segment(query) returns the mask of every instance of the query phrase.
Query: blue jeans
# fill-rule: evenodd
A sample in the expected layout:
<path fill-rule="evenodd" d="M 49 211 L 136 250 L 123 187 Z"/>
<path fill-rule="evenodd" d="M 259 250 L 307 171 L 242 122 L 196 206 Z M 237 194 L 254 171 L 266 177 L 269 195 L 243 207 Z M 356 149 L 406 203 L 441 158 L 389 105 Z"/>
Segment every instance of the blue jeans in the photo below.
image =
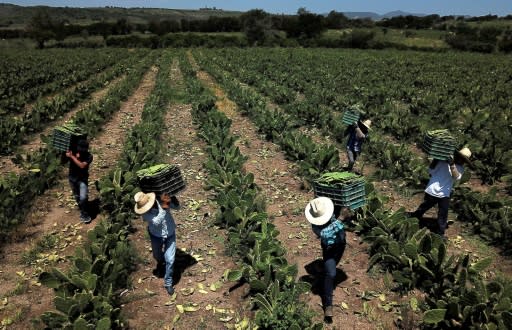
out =
<path fill-rule="evenodd" d="M 176 236 L 174 235 L 164 238 L 155 236 L 148 231 L 150 237 L 152 249 L 153 256 L 156 261 L 161 264 L 165 263 L 165 267 L 164 286 L 173 286 L 173 267 L 175 259 L 176 247 Z"/>
<path fill-rule="evenodd" d="M 332 306 L 334 286 L 336 275 L 337 269 L 336 267 L 342 257 L 346 246 L 345 239 L 343 241 L 335 244 L 327 248 L 322 245 L 322 250 L 324 266 L 324 283 L 322 301 L 324 307 Z"/>
<path fill-rule="evenodd" d="M 352 170 L 355 163 L 360 152 L 359 151 L 355 151 L 349 148 L 347 148 L 347 157 L 349 162 L 348 166 L 348 170 L 350 171 Z"/>
<path fill-rule="evenodd" d="M 88 195 L 88 183 L 85 181 L 70 177 L 69 180 L 75 200 L 79 206 L 80 212 L 80 217 L 85 218 L 89 216 L 87 211 Z"/>

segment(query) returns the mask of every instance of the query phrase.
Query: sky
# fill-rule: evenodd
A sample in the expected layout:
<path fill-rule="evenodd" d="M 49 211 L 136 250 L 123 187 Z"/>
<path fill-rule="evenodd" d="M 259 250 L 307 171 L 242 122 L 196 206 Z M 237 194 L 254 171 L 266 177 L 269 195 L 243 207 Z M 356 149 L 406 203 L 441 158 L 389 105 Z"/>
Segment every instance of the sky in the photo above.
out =
<path fill-rule="evenodd" d="M 291 14 L 296 13 L 298 8 L 305 7 L 309 12 L 320 13 L 327 13 L 332 10 L 343 12 L 374 12 L 378 14 L 384 14 L 391 11 L 400 10 L 411 13 L 449 15 L 463 15 L 480 16 L 490 14 L 501 16 L 512 14 L 512 0 L 424 0 L 420 1 L 402 0 L 348 0 L 344 1 L 310 0 L 289 0 L 281 1 L 271 0 L 249 1 L 221 0 L 179 0 L 175 1 L 153 0 L 127 0 L 123 1 L 117 0 L 55 0 L 51 1 L 29 0 L 8 0 L 3 2 L 25 6 L 42 5 L 61 7 L 65 6 L 72 7 L 102 7 L 106 6 L 127 7 L 169 8 L 176 9 L 197 9 L 203 7 L 213 7 L 226 10 L 246 11 L 254 8 L 262 9 L 270 13 L 279 13 Z"/>

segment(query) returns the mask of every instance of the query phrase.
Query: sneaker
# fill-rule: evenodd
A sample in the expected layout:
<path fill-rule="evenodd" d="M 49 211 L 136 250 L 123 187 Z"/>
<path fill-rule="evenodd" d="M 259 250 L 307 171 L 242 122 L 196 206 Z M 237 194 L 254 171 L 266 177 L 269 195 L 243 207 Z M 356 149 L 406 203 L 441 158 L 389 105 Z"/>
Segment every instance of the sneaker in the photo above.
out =
<path fill-rule="evenodd" d="M 169 295 L 173 295 L 175 291 L 173 287 L 174 286 L 165 286 L 165 288 L 167 291 Z"/>
<path fill-rule="evenodd" d="M 85 224 L 89 224 L 91 221 L 92 220 L 90 216 L 80 216 L 80 221 Z"/>
<path fill-rule="evenodd" d="M 332 318 L 333 314 L 333 307 L 331 306 L 327 306 L 326 308 L 325 306 L 324 317 L 328 318 Z"/>

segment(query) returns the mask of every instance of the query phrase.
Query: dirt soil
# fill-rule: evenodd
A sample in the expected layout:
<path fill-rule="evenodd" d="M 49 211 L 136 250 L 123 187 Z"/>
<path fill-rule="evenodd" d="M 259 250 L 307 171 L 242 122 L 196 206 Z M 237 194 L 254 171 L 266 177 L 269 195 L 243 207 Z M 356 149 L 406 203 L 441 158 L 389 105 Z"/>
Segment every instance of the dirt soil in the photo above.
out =
<path fill-rule="evenodd" d="M 302 179 L 296 176 L 295 164 L 287 160 L 278 146 L 261 138 L 256 129 L 247 117 L 240 116 L 236 111 L 236 104 L 229 100 L 225 93 L 205 71 L 199 71 L 198 76 L 214 93 L 218 100 L 216 106 L 232 120 L 232 133 L 240 137 L 237 145 L 243 154 L 249 158 L 244 169 L 254 174 L 256 182 L 267 198 L 267 211 L 280 232 L 279 238 L 287 250 L 287 260 L 299 266 L 299 278 L 313 284 L 312 292 L 305 295 L 304 299 L 317 314 L 316 321 L 322 322 L 323 314 L 319 292 L 319 279 L 318 266 L 321 261 L 321 248 L 318 240 L 314 235 L 303 214 L 305 206 L 310 199 L 314 198 L 312 191 L 304 190 Z M 338 267 L 337 287 L 334 293 L 334 314 L 333 323 L 325 327 L 336 329 L 362 329 L 393 328 L 394 315 L 384 311 L 383 306 L 390 302 L 400 303 L 401 298 L 393 295 L 385 286 L 380 275 L 375 275 L 366 272 L 369 258 L 366 252 L 366 247 L 357 236 L 349 232 L 347 236 L 348 246 Z M 364 296 L 367 302 L 360 298 Z M 363 307 L 364 302 L 368 307 Z"/>
<path fill-rule="evenodd" d="M 154 275 L 156 264 L 153 259 L 145 223 L 140 218 L 133 221 L 137 232 L 131 238 L 138 250 L 141 258 L 138 269 L 132 276 L 132 286 L 123 297 L 124 303 L 123 312 L 128 319 L 130 328 L 139 329 L 220 329 L 234 325 L 248 315 L 248 300 L 244 298 L 247 287 L 234 287 L 235 283 L 230 283 L 223 280 L 223 275 L 226 270 L 236 268 L 232 257 L 226 255 L 224 243 L 224 231 L 214 225 L 216 204 L 212 200 L 212 193 L 203 190 L 208 176 L 202 165 L 207 159 L 204 142 L 198 136 L 191 117 L 191 105 L 173 103 L 167 110 L 166 120 L 167 126 L 162 142 L 167 148 L 165 163 L 179 165 L 187 185 L 186 190 L 179 193 L 180 209 L 171 211 L 177 225 L 177 255 L 174 271 L 174 282 L 175 294 L 170 297 L 163 286 L 163 278 Z M 183 82 L 180 71 L 175 63 L 171 74 L 172 88 L 183 89 Z"/>
<path fill-rule="evenodd" d="M 115 86 L 127 76 L 123 75 L 116 78 L 111 81 L 103 88 L 91 94 L 86 100 L 75 107 L 70 111 L 66 113 L 56 120 L 49 123 L 47 127 L 41 132 L 35 133 L 26 138 L 26 143 L 18 147 L 17 154 L 27 154 L 35 152 L 46 145 L 41 141 L 41 135 L 50 136 L 54 128 L 63 124 L 73 118 L 76 113 L 87 108 L 88 107 L 104 97 L 113 86 Z M 20 173 L 23 170 L 11 161 L 12 155 L 0 156 L 0 176 L 10 172 Z"/>
<path fill-rule="evenodd" d="M 311 254 L 303 251 L 304 247 L 317 248 L 316 254 L 320 260 L 319 246 L 308 244 L 314 237 L 305 224 L 302 209 L 308 199 L 313 197 L 311 192 L 305 195 L 300 177 L 290 178 L 294 165 L 286 161 L 276 145 L 267 142 L 263 142 L 247 118 L 239 116 L 236 112 L 236 104 L 230 101 L 224 92 L 207 73 L 201 71 L 198 76 L 213 90 L 218 99 L 217 107 L 226 113 L 233 121 L 233 132 L 241 137 L 238 144 L 243 154 L 249 156 L 246 170 L 255 174 L 258 185 L 264 188 L 268 197 L 269 213 L 276 218 L 276 224 L 281 232 L 280 238 L 287 248 L 290 261 L 302 265 L 307 265 L 307 261 Z M 508 276 L 512 273 L 512 260 L 500 254 L 500 250 L 490 246 L 474 235 L 461 223 L 455 219 L 456 215 L 450 212 L 447 234 L 449 241 L 449 252 L 456 254 L 469 253 L 473 261 L 489 256 L 493 258 L 493 263 L 487 272 L 489 276 L 504 274 Z M 390 294 L 382 282 L 382 273 L 376 276 L 366 273 L 368 257 L 365 245 L 349 244 L 340 265 L 344 272 L 351 274 L 357 279 L 364 279 L 360 287 L 352 289 L 362 292 L 384 292 L 386 296 Z M 350 313 L 351 311 L 342 307 L 346 302 L 357 315 L 363 315 L 371 324 L 368 328 L 393 328 L 392 321 L 397 316 L 387 313 L 374 317 L 388 301 L 374 303 L 373 307 L 378 306 L 369 313 L 361 312 L 362 299 L 358 298 L 349 303 L 348 297 L 339 298 L 339 288 L 347 289 L 351 287 L 346 279 L 340 283 L 335 294 L 335 302 L 342 312 Z M 388 206 L 393 210 L 403 208 L 407 211 L 414 211 L 422 201 L 423 193 L 410 194 L 395 182 L 382 180 L 373 182 L 377 190 L 389 198 Z M 322 135 L 314 128 L 302 128 L 301 132 L 313 138 L 317 143 L 331 143 L 337 145 L 340 155 L 341 163 L 346 165 L 347 161 L 343 146 Z M 366 176 L 370 177 L 376 170 L 365 158 L 363 154 L 356 167 Z M 435 225 L 436 208 L 426 213 L 424 221 L 428 225 Z M 392 296 L 392 301 L 407 302 L 411 296 L 421 297 L 421 293 L 412 291 L 408 296 L 400 297 Z M 351 321 L 357 329 L 366 326 L 359 323 L 362 317 L 357 317 L 357 321 Z M 358 242 L 359 238 L 349 233 L 348 241 Z M 319 306 L 320 302 L 318 295 L 309 300 Z M 349 255 L 354 245 L 359 248 L 353 252 L 355 258 Z M 478 184 L 480 190 L 486 191 L 488 187 Z M 350 324 L 344 318 L 344 328 Z M 295 246 L 289 244 L 296 238 Z M 269 106 L 275 108 L 275 104 L 269 102 Z M 303 274 L 306 266 L 301 274 L 303 279 L 307 279 Z M 245 85 L 240 88 L 251 88 Z M 300 227 L 293 231 L 292 227 Z M 351 269 L 350 264 L 356 269 Z"/>
<path fill-rule="evenodd" d="M 225 234 L 214 223 L 216 206 L 212 199 L 212 194 L 203 188 L 208 176 L 202 165 L 206 160 L 206 146 L 198 136 L 191 118 L 191 105 L 174 102 L 168 107 L 166 119 L 167 129 L 161 141 L 167 145 L 166 162 L 179 165 L 187 184 L 187 189 L 178 195 L 182 207 L 172 212 L 177 225 L 177 256 L 175 270 L 175 295 L 169 296 L 163 287 L 163 279 L 152 273 L 155 267 L 144 222 L 139 219 L 134 219 L 135 233 L 130 237 L 140 255 L 138 269 L 132 276 L 132 286 L 122 294 L 124 314 L 130 327 L 134 329 L 216 329 L 232 328 L 251 314 L 246 285 L 238 287 L 222 278 L 225 270 L 236 268 L 235 260 L 225 250 Z M 37 274 L 52 265 L 64 269 L 70 264 L 65 257 L 73 254 L 75 247 L 83 244 L 87 232 L 103 215 L 98 215 L 91 224 L 83 225 L 78 220 L 78 211 L 71 196 L 66 176 L 67 169 L 63 168 L 61 179 L 57 185 L 38 198 L 26 222 L 13 233 L 11 242 L 2 247 L 0 258 L 0 320 L 13 322 L 7 329 L 41 328 L 41 324 L 33 324 L 32 320 L 53 307 L 53 292 L 37 283 Z M 286 248 L 288 261 L 299 266 L 299 278 L 313 284 L 312 291 L 304 295 L 304 299 L 316 313 L 316 321 L 323 322 L 318 283 L 320 279 L 318 265 L 321 259 L 320 245 L 303 214 L 306 203 L 313 198 L 313 193 L 296 174 L 296 164 L 286 159 L 279 146 L 264 140 L 247 117 L 240 116 L 236 106 L 219 86 L 206 72 L 200 71 L 197 77 L 214 92 L 217 98 L 217 107 L 232 120 L 232 133 L 240 137 L 237 144 L 242 153 L 248 157 L 244 171 L 254 173 L 256 182 L 267 199 L 267 210 L 280 232 L 279 239 Z M 324 324 L 326 329 L 396 329 L 394 322 L 398 316 L 400 304 L 407 304 L 411 296 L 421 298 L 421 293 L 412 291 L 408 296 L 399 296 L 389 290 L 383 279 L 383 274 L 374 270 L 367 272 L 368 260 L 367 247 L 356 234 L 347 232 L 348 246 L 338 267 L 337 286 L 334 293 L 334 316 L 332 324 Z M 91 141 L 92 152 L 95 157 L 91 168 L 90 201 L 99 208 L 98 194 L 93 186 L 94 181 L 106 174 L 114 165 L 122 148 L 126 132 L 138 122 L 146 99 L 154 87 L 156 72 L 155 68 L 147 73 L 139 87 L 97 137 Z M 494 256 L 492 272 L 510 274 L 512 270 L 511 261 L 467 232 L 460 223 L 455 222 L 448 228 L 449 248 L 452 253 L 469 252 L 474 257 Z M 423 194 L 409 195 L 401 194 L 396 182 L 383 180 L 374 182 L 379 192 L 389 197 L 388 207 L 394 210 L 403 207 L 407 210 L 414 210 L 423 198 Z M 26 264 L 27 254 L 37 243 L 50 237 L 56 241 L 55 247 L 32 258 L 31 264 Z M 169 73 L 173 88 L 183 90 L 183 81 L 176 62 Z M 334 143 L 314 129 L 302 129 L 318 143 Z M 358 162 L 359 170 L 369 177 L 376 169 L 366 162 L 363 154 Z M 343 146 L 339 145 L 341 163 L 347 164 Z M 412 325 L 417 321 L 418 315 L 408 313 Z M 425 216 L 436 217 L 433 209 Z M 449 219 L 454 221 L 454 215 L 450 214 Z"/>
<path fill-rule="evenodd" d="M 19 329 L 40 328 L 42 324 L 33 324 L 32 320 L 38 317 L 45 311 L 53 309 L 53 291 L 39 284 L 36 276 L 52 265 L 64 270 L 69 264 L 66 257 L 74 254 L 75 247 L 84 243 L 88 230 L 96 225 L 96 221 L 101 221 L 102 215 L 98 215 L 90 224 L 82 224 L 79 220 L 79 212 L 72 197 L 67 178 L 67 169 L 63 166 L 61 178 L 57 184 L 37 199 L 25 223 L 13 232 L 11 241 L 2 247 L 0 258 L 0 298 L 2 302 L 0 310 L 0 320 L 12 323 L 8 329 Z M 94 157 L 90 170 L 89 189 L 89 199 L 92 209 L 99 209 L 98 195 L 94 185 L 94 181 L 107 174 L 118 158 L 124 142 L 126 133 L 134 125 L 139 122 L 145 101 L 154 87 L 157 69 L 154 67 L 145 74 L 140 85 L 115 114 L 112 119 L 103 126 L 103 131 L 90 141 L 91 151 Z M 24 255 L 34 248 L 37 242 L 46 239 L 51 236 L 57 243 L 49 250 L 32 258 L 29 264 L 23 261 Z"/>

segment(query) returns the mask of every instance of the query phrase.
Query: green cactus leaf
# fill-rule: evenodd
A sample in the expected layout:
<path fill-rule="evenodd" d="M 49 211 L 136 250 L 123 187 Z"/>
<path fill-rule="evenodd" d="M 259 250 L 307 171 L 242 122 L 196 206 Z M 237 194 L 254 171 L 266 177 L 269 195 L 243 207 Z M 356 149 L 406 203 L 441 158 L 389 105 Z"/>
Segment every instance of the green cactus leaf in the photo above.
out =
<path fill-rule="evenodd" d="M 483 259 L 482 259 L 475 263 L 476 264 L 471 265 L 469 271 L 475 274 L 479 274 L 480 273 L 484 270 L 490 266 L 493 260 L 492 257 L 488 257 Z"/>
<path fill-rule="evenodd" d="M 444 320 L 446 313 L 446 309 L 433 309 L 425 312 L 423 318 L 423 322 L 427 324 L 436 324 Z"/>
<path fill-rule="evenodd" d="M 47 272 L 42 272 L 39 277 L 39 281 L 44 285 L 50 288 L 56 289 L 57 288 L 61 285 L 62 281 L 51 273 Z"/>

